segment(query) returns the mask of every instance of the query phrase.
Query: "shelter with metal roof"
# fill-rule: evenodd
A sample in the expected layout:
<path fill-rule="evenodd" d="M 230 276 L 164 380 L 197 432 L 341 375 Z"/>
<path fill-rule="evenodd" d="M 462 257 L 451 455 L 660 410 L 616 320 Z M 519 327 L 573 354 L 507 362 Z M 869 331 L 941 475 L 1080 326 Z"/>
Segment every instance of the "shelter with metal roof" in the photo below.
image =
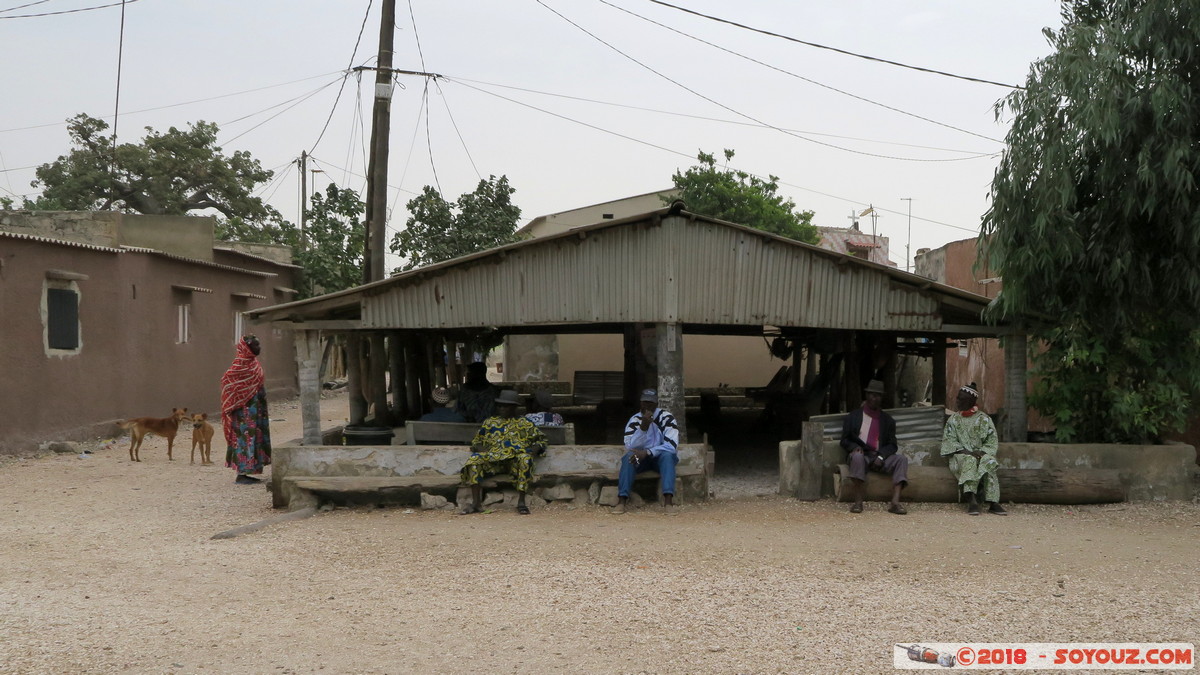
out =
<path fill-rule="evenodd" d="M 901 271 L 743 226 L 687 212 L 680 201 L 670 207 L 524 241 L 397 274 L 384 280 L 310 299 L 249 311 L 251 320 L 296 331 L 307 442 L 319 442 L 316 412 L 319 389 L 315 367 L 318 330 L 372 336 L 368 348 L 381 355 L 390 342 L 389 360 L 375 359 L 375 364 L 391 363 L 393 405 L 422 400 L 418 392 L 432 352 L 429 337 L 467 342 L 485 335 L 586 332 L 626 334 L 626 352 L 638 351 L 632 342 L 644 327 L 656 327 L 657 385 L 664 408 L 683 410 L 682 333 L 760 335 L 766 330 L 826 355 L 855 348 L 855 335 L 871 344 L 938 354 L 948 338 L 1003 335 L 1009 328 L 984 324 L 981 315 L 989 299 Z M 843 373 L 844 400 L 856 402 L 869 375 L 847 362 Z M 1024 425 L 1024 386 L 1010 386 L 1007 421 L 1018 428 Z M 370 381 L 376 410 L 388 408 L 382 364 L 362 377 Z M 1010 376 L 1024 378 L 1024 363 L 1015 363 Z M 352 385 L 352 419 L 356 416 L 353 398 L 360 389 Z M 627 387 L 635 392 L 640 384 L 631 377 Z"/>

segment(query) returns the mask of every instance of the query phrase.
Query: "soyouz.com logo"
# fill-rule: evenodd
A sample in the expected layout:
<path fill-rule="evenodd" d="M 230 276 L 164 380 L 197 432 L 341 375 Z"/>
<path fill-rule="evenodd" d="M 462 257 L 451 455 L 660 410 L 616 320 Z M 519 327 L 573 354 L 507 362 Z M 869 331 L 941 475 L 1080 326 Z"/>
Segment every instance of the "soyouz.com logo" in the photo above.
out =
<path fill-rule="evenodd" d="M 1037 669 L 1085 669 L 1190 670 L 1195 667 L 1195 646 L 1188 643 L 911 643 L 893 645 L 893 666 L 898 669 L 991 669 L 1002 668 L 1008 670 Z"/>

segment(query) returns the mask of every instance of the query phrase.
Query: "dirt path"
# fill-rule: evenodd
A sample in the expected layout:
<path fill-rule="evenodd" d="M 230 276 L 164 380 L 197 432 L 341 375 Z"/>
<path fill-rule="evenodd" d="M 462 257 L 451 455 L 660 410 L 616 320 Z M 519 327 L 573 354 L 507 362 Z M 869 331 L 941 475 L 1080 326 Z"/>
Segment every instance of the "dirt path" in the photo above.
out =
<path fill-rule="evenodd" d="M 773 496 L 715 500 L 668 517 L 651 507 L 620 517 L 596 507 L 550 506 L 524 518 L 507 511 L 465 517 L 400 508 L 337 510 L 230 540 L 212 541 L 211 534 L 273 515 L 263 487 L 234 485 L 230 469 L 187 464 L 188 432 L 170 464 L 161 439 L 148 440 L 140 465 L 127 461 L 127 438 L 84 457 L 61 455 L 0 464 L 0 672 L 269 673 L 553 673 L 704 673 L 891 672 L 891 644 L 918 641 L 1025 642 L 1176 641 L 1200 643 L 1200 581 L 1196 576 L 1200 507 L 1187 503 L 1074 507 L 1015 506 L 1011 517 L 970 517 L 948 505 L 913 505 L 907 517 L 891 516 L 876 504 L 857 517 L 831 502 L 802 503 Z M 294 403 L 272 406 L 274 438 L 299 436 L 299 415 Z M 344 396 L 322 402 L 327 422 L 345 419 Z"/>

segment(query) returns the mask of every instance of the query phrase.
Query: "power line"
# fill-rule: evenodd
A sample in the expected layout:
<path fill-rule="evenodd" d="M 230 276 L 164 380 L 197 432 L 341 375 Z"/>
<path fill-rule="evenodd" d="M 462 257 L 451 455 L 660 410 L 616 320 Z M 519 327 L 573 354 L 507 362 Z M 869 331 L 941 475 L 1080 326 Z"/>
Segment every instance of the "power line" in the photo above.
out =
<path fill-rule="evenodd" d="M 764 122 L 752 116 L 737 110 L 699 92 L 653 68 L 624 52 L 549 6 L 542 0 L 536 0 L 536 2 L 565 21 L 622 56 L 645 69 L 700 98 L 735 114 L 768 127 L 774 130 L 810 143 L 855 154 L 893 160 L 921 162 L 948 162 L 968 160 L 976 157 L 936 159 L 925 159 L 894 156 L 857 150 L 813 139 Z"/>
<path fill-rule="evenodd" d="M 75 13 L 89 11 L 130 4 L 141 0 L 123 0 L 123 1 L 104 5 L 51 12 L 33 14 L 6 16 L 0 16 L 0 20 L 6 19 L 30 18 Z"/>
<path fill-rule="evenodd" d="M 765 129 L 771 127 L 752 122 L 707 116 L 639 106 L 551 92 L 466 78 L 444 76 L 445 79 L 461 83 L 468 82 L 565 99 L 659 114 L 676 116 L 692 119 Z M 811 135 L 906 147 L 974 155 L 988 154 L 975 150 L 964 150 L 857 137 L 804 130 L 789 129 L 789 131 Z"/>
<path fill-rule="evenodd" d="M 1010 89 L 1025 89 L 1025 87 L 983 79 L 960 75 L 938 70 L 911 65 L 885 59 L 857 53 L 842 49 L 803 40 L 761 29 L 674 5 L 660 0 L 648 0 L 653 3 L 700 17 L 777 38 L 862 59 L 947 77 L 1002 87 Z"/>
<path fill-rule="evenodd" d="M 427 150 L 435 183 L 437 187 L 440 194 L 442 189 L 434 160 L 431 143 L 430 122 L 428 102 L 428 78 L 425 81 L 425 94 L 423 95 L 425 119 L 425 126 L 427 141 Z"/>
<path fill-rule="evenodd" d="M 482 181 L 482 177 L 475 163 L 463 136 L 460 131 L 450 109 L 447 98 L 435 78 L 434 83 L 446 109 L 448 116 L 470 162 L 478 178 Z"/>
<path fill-rule="evenodd" d="M 194 100 L 125 112 L 126 116 L 178 107 L 251 93 L 293 84 L 330 75 L 335 73 L 324 73 L 322 74 L 281 83 Z M 16 128 L 0 129 L 0 133 L 5 133 L 60 126 L 65 122 L 55 122 Z M 335 71 L 340 74 L 345 71 Z M 106 116 L 100 119 L 107 119 Z"/>
<path fill-rule="evenodd" d="M 5 9 L 0 9 L 0 13 L 3 13 L 41 4 L 51 1 L 49 0 L 36 0 L 35 2 L 31 2 L 26 4 L 13 7 Z"/>
<path fill-rule="evenodd" d="M 322 85 L 315 89 L 257 111 L 242 116 L 223 123 L 219 126 L 228 126 L 288 104 L 299 100 L 307 98 L 327 88 L 338 81 L 334 80 Z"/>
<path fill-rule="evenodd" d="M 453 82 L 472 90 L 576 124 L 610 135 L 695 161 L 695 156 L 691 154 L 601 127 L 557 113 L 493 92 L 447 77 L 446 81 Z M 867 202 L 828 193 L 796 184 L 778 180 L 779 184 L 859 206 L 868 206 Z M 913 216 L 914 220 L 918 220 L 933 224 L 975 233 L 975 230 L 919 216 Z M 900 212 L 876 206 L 876 210 L 899 214 Z M 749 175 L 766 178 L 752 172 L 745 172 Z"/>
<path fill-rule="evenodd" d="M 331 82 L 305 96 L 291 105 L 243 132 L 229 139 L 224 143 L 230 143 L 271 121 L 300 104 L 304 102 L 332 84 Z"/>
<path fill-rule="evenodd" d="M 356 56 L 373 2 L 373 0 L 368 0 L 367 8 L 365 13 L 347 69 L 346 77 L 348 77 L 353 67 Z M 326 121 L 316 141 L 308 151 L 311 155 L 321 140 L 322 140 L 336 109 L 345 86 L 345 77 L 343 77 L 342 83 Z"/>
<path fill-rule="evenodd" d="M 897 108 L 820 82 L 743 54 L 695 36 L 613 4 L 605 0 L 599 0 L 601 3 L 640 19 L 725 52 L 792 77 L 863 102 L 878 106 L 888 110 L 957 131 L 998 143 L 1003 143 L 1003 141 Z"/>
<path fill-rule="evenodd" d="M 417 120 L 410 140 L 410 144 L 399 184 L 403 185 L 409 168 L 417 136 L 421 126 L 421 117 L 418 111 Z M 428 93 L 427 88 L 423 91 L 422 100 L 417 107 L 419 112 L 425 105 L 425 97 Z M 400 195 L 399 190 L 392 202 L 389 214 L 393 212 Z"/>

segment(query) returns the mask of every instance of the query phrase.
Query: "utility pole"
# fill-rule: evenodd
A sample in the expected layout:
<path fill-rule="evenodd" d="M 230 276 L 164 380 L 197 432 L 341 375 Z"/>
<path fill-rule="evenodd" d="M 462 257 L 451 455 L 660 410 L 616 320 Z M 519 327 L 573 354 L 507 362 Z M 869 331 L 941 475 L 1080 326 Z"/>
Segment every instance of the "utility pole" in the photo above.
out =
<path fill-rule="evenodd" d="M 911 220 L 912 198 L 901 198 L 902 201 L 908 201 L 908 226 L 906 250 L 906 271 L 912 272 L 911 245 Z"/>
<path fill-rule="evenodd" d="M 367 253 L 364 257 L 364 283 L 385 278 L 385 259 L 387 174 L 390 128 L 390 107 L 394 76 L 392 71 L 395 17 L 395 0 L 383 0 L 382 11 L 371 138 L 366 207 L 367 233 L 366 241 Z"/>
<path fill-rule="evenodd" d="M 305 251 L 307 247 L 306 234 L 306 210 L 308 198 L 307 187 L 307 152 L 302 150 L 302 153 L 298 161 L 299 165 L 301 182 L 301 199 L 299 219 L 300 227 L 300 251 Z"/>

